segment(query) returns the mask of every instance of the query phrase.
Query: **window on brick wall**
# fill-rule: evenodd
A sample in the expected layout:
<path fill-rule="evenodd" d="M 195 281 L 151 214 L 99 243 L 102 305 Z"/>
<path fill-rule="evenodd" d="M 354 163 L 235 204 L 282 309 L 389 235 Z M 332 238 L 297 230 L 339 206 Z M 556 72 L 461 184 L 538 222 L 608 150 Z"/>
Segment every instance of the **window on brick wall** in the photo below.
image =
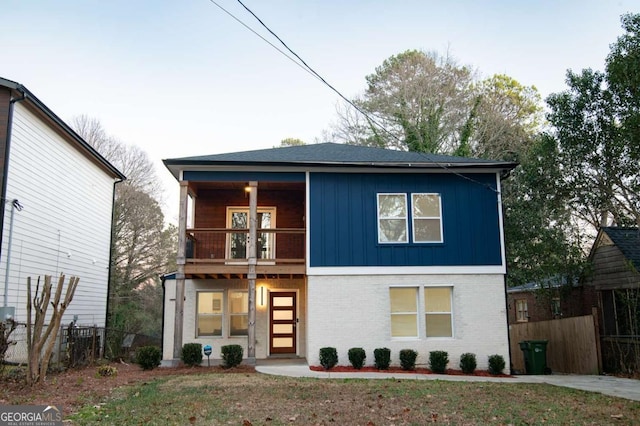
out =
<path fill-rule="evenodd" d="M 426 337 L 453 337 L 452 312 L 451 298 L 452 292 L 452 287 L 425 287 L 424 292 L 425 315 L 426 333 Z"/>
<path fill-rule="evenodd" d="M 197 336 L 222 336 L 223 308 L 223 291 L 203 291 L 197 293 L 197 326 Z"/>
<path fill-rule="evenodd" d="M 560 298 L 555 297 L 551 301 L 551 311 L 552 315 L 554 318 L 558 318 L 562 316 Z"/>
<path fill-rule="evenodd" d="M 418 337 L 418 307 L 417 298 L 418 288 L 413 287 L 407 288 L 390 288 L 391 337 Z"/>
<path fill-rule="evenodd" d="M 516 300 L 516 318 L 518 322 L 528 322 L 529 317 L 528 312 L 528 305 L 526 300 L 524 299 L 518 299 L 520 300 Z"/>
<path fill-rule="evenodd" d="M 248 336 L 248 291 L 230 291 L 229 296 L 229 308 L 230 330 L 230 336 Z"/>

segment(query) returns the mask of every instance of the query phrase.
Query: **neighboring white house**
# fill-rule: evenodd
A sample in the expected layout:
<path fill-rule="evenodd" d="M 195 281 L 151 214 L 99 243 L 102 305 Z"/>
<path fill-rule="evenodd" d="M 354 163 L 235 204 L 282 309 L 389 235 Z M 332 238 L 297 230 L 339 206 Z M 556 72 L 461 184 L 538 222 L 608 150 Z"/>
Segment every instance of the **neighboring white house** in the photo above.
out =
<path fill-rule="evenodd" d="M 55 284 L 59 275 L 78 276 L 80 281 L 72 302 L 62 322 L 67 323 L 76 318 L 78 324 L 105 327 L 108 289 L 114 185 L 126 177 L 90 146 L 32 93 L 19 83 L 0 78 L 0 187 L 3 204 L 0 214 L 0 236 L 2 243 L 0 249 L 0 308 L 3 318 L 10 314 L 19 322 L 26 321 L 27 277 L 31 277 L 34 287 L 38 276 L 53 275 Z"/>

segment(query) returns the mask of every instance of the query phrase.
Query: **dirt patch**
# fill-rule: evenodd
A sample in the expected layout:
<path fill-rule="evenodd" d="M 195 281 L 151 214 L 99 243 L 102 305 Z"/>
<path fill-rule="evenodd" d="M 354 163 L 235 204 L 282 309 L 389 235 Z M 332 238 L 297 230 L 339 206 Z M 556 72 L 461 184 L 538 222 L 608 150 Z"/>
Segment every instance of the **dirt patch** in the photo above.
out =
<path fill-rule="evenodd" d="M 344 372 L 349 372 L 386 373 L 417 374 L 439 374 L 425 368 L 417 368 L 413 370 L 404 370 L 398 367 L 390 367 L 385 370 L 380 370 L 373 366 L 366 366 L 360 369 L 356 369 L 351 366 L 335 366 L 328 370 L 326 370 L 321 366 L 310 366 L 309 368 L 313 371 Z M 472 374 L 467 374 L 461 371 L 462 370 L 447 369 L 445 375 L 468 376 L 500 377 L 510 378 L 514 376 L 504 374 L 496 375 L 492 374 L 485 370 L 477 370 Z"/>
<path fill-rule="evenodd" d="M 230 369 L 225 369 L 219 366 L 205 367 L 164 367 L 145 371 L 135 364 L 114 363 L 110 365 L 117 369 L 117 375 L 108 377 L 98 376 L 98 366 L 93 366 L 67 370 L 62 372 L 49 374 L 45 382 L 41 385 L 30 387 L 25 384 L 23 373 L 18 369 L 13 369 L 0 378 L 0 405 L 5 404 L 51 405 L 62 406 L 66 413 L 73 412 L 83 405 L 101 400 L 110 395 L 114 389 L 123 386 L 152 380 L 158 377 L 211 373 L 222 373 L 226 374 L 243 373 L 255 373 L 254 367 L 243 365 Z"/>

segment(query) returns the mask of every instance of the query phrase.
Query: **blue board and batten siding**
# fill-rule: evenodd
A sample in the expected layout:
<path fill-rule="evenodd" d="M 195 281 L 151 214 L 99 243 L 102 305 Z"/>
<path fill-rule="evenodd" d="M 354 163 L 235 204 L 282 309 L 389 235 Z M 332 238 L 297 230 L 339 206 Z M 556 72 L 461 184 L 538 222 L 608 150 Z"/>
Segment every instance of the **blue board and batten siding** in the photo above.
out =
<path fill-rule="evenodd" d="M 309 173 L 309 197 L 310 267 L 400 266 L 469 266 L 502 265 L 498 194 L 496 190 L 497 174 L 465 174 L 473 181 L 451 174 L 362 174 L 340 173 Z M 411 193 L 441 193 L 443 224 L 443 243 L 414 243 L 386 244 L 378 242 L 377 207 L 377 193 L 407 193 L 409 198 Z"/>

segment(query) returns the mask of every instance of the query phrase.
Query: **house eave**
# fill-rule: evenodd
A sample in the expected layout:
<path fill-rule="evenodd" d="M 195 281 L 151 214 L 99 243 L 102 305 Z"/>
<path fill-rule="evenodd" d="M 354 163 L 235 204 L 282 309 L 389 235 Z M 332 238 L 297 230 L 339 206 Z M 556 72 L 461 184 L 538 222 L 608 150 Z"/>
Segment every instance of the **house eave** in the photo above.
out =
<path fill-rule="evenodd" d="M 122 173 L 90 145 L 69 126 L 40 100 L 22 84 L 9 80 L 0 77 L 0 86 L 3 86 L 11 90 L 16 98 L 24 96 L 24 100 L 32 107 L 58 127 L 61 131 L 73 141 L 81 151 L 85 152 L 88 157 L 93 159 L 106 171 L 115 179 L 125 180 L 126 176 Z"/>

